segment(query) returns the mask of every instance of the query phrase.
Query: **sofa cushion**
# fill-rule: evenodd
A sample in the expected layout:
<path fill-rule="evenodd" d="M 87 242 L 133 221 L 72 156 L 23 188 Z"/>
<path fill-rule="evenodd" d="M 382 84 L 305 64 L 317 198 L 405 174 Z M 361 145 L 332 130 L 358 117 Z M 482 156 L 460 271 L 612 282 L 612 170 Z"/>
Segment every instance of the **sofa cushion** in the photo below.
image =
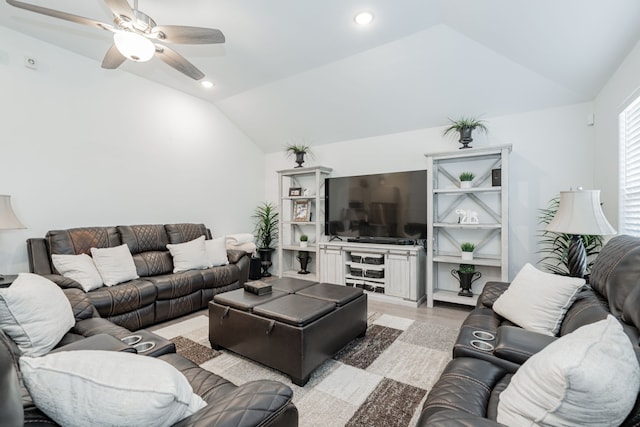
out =
<path fill-rule="evenodd" d="M 120 237 L 115 227 L 85 227 L 83 228 L 76 228 L 65 230 L 52 230 L 47 233 L 46 238 L 49 244 L 49 249 L 51 254 L 64 254 L 73 255 L 85 253 L 90 254 L 90 248 L 104 248 L 117 246 L 121 244 Z"/>
<path fill-rule="evenodd" d="M 103 286 L 103 281 L 92 259 L 89 255 L 83 253 L 79 255 L 70 255 L 52 254 L 51 256 L 54 267 L 61 275 L 74 280 L 80 284 L 85 292 L 93 290 Z"/>
<path fill-rule="evenodd" d="M 613 238 L 606 243 L 594 261 L 591 271 L 590 280 L 590 286 L 607 299 L 611 313 L 618 318 L 622 314 L 626 298 L 633 289 L 638 287 L 638 279 L 640 275 L 640 238 L 625 235 L 621 235 Z"/>
<path fill-rule="evenodd" d="M 75 321 L 71 306 L 64 293 L 56 284 L 41 276 L 22 272 L 9 288 L 0 289 L 0 327 L 19 347 L 24 354 L 30 356 L 40 356 L 50 351 L 74 325 Z"/>
<path fill-rule="evenodd" d="M 133 311 L 139 308 L 152 304 L 157 299 L 157 290 L 153 283 L 147 280 L 139 279 L 109 287 L 103 287 L 90 292 L 88 295 L 101 316 L 108 317 Z"/>
<path fill-rule="evenodd" d="M 127 244 L 123 244 L 112 248 L 91 248 L 91 253 L 95 264 L 106 286 L 111 286 L 128 281 L 139 278 L 133 259 Z"/>
<path fill-rule="evenodd" d="M 133 257 L 137 272 L 140 277 L 156 276 L 173 272 L 173 261 L 170 253 L 165 247 L 165 251 L 151 251 L 134 254 Z"/>
<path fill-rule="evenodd" d="M 516 276 L 509 287 L 493 304 L 494 311 L 517 325 L 529 330 L 549 335 L 556 335 L 566 312 L 573 302 L 585 283 L 585 279 L 561 276 L 540 271 L 531 265 L 527 263 Z"/>
<path fill-rule="evenodd" d="M 134 426 L 149 425 L 170 426 L 205 407 L 206 403 L 194 393 L 187 379 L 173 366 L 159 359 L 123 352 L 79 350 L 51 354 L 39 358 L 21 357 L 20 365 L 24 380 L 37 406 L 60 425 L 75 426 L 103 425 Z"/>
<path fill-rule="evenodd" d="M 229 260 L 227 254 L 226 244 L 225 241 L 225 237 L 221 237 L 204 241 L 205 247 L 211 266 L 220 266 L 229 264 Z"/>
<path fill-rule="evenodd" d="M 604 320 L 584 326 L 550 344 L 523 364 L 513 377 L 510 383 L 500 396 L 497 421 L 506 425 L 532 425 L 536 423 L 543 425 L 583 426 L 618 425 L 622 423 L 633 407 L 640 388 L 640 367 L 628 336 L 623 331 L 622 325 L 611 315 Z"/>
<path fill-rule="evenodd" d="M 209 239 L 211 238 L 211 234 L 204 224 L 181 223 L 179 224 L 166 224 L 165 226 L 170 244 L 175 244 L 187 242 L 195 239 L 201 236 L 205 236 L 205 238 Z"/>
<path fill-rule="evenodd" d="M 166 247 L 169 242 L 167 234 L 164 225 L 134 225 L 130 226 L 118 226 L 117 228 L 122 238 L 122 242 L 127 244 L 133 256 L 134 262 L 139 276 L 143 277 L 169 273 L 173 271 L 173 266 L 171 257 Z"/>
<path fill-rule="evenodd" d="M 239 280 L 240 276 L 240 271 L 236 264 L 227 264 L 229 265 L 214 267 L 199 271 L 204 280 L 203 285 L 205 289 L 217 288 L 233 284 Z"/>
<path fill-rule="evenodd" d="M 201 236 L 193 240 L 184 243 L 176 244 L 168 244 L 167 248 L 172 255 L 174 268 L 172 272 L 176 273 L 196 269 L 202 269 L 209 268 L 213 266 L 209 258 L 205 244 L 205 236 Z"/>
<path fill-rule="evenodd" d="M 202 276 L 199 271 L 192 270 L 183 272 L 156 276 L 145 278 L 157 287 L 157 299 L 162 300 L 171 299 L 191 294 L 202 289 L 204 285 L 204 281 Z"/>

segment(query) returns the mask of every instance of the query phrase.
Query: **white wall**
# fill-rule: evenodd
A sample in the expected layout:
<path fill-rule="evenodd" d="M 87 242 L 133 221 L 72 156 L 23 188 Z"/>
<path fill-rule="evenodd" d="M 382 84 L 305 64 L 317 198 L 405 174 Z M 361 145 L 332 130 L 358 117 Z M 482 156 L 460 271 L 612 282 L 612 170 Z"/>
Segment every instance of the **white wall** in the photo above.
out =
<path fill-rule="evenodd" d="M 0 156 L 2 163 L 0 194 L 10 194 L 16 213 L 28 229 L 0 232 L 0 273 L 28 271 L 25 239 L 32 237 L 43 237 L 47 230 L 85 226 L 150 223 L 205 222 L 217 236 L 252 229 L 251 212 L 264 195 L 264 187 L 255 184 L 254 177 L 264 175 L 264 153 L 213 105 L 122 71 L 101 70 L 99 63 L 0 27 Z M 35 71 L 22 66 L 24 55 L 37 57 L 40 69 Z"/>
<path fill-rule="evenodd" d="M 560 191 L 579 186 L 593 189 L 594 143 L 594 128 L 586 125 L 587 115 L 593 112 L 592 102 L 507 116 L 486 118 L 489 129 L 489 135 L 474 134 L 474 146 L 512 144 L 511 164 L 510 223 L 510 278 L 527 262 L 535 263 L 541 257 L 537 253 L 538 209 L 547 207 L 548 201 Z M 319 164 L 333 168 L 333 176 L 343 176 L 426 168 L 425 153 L 456 150 L 459 145 L 456 140 L 442 137 L 444 126 L 331 144 L 314 146 L 315 160 L 306 161 L 305 166 Z M 293 160 L 285 158 L 284 152 L 267 154 L 265 172 L 266 198 L 277 203 L 277 170 L 295 167 Z"/>
<path fill-rule="evenodd" d="M 618 227 L 618 200 L 619 196 L 618 163 L 619 152 L 618 147 L 619 137 L 618 116 L 636 97 L 640 96 L 640 41 L 625 59 L 618 69 L 609 80 L 595 99 L 596 137 L 595 155 L 598 160 L 595 170 L 595 179 L 597 187 L 601 189 L 601 199 L 604 203 L 603 210 L 608 219 L 614 227 Z"/>

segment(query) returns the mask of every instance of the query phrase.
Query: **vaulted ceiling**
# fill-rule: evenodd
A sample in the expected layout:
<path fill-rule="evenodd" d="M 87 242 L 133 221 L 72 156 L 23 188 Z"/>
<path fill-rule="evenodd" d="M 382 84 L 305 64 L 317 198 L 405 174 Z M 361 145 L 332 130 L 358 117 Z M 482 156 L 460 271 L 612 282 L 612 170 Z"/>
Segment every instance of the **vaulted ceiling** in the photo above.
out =
<path fill-rule="evenodd" d="M 214 103 L 267 153 L 280 150 L 285 143 L 302 141 L 313 145 L 444 125 L 449 117 L 465 115 L 495 116 L 593 100 L 604 84 L 640 38 L 640 1 L 631 0 L 326 0 L 313 2 L 298 0 L 139 0 L 138 7 L 158 23 L 218 28 L 227 36 L 225 45 L 174 45 L 175 49 L 197 66 L 217 86 L 208 90 L 158 60 L 142 63 L 124 63 L 117 72 L 129 72 Z M 0 5 L 0 25 L 95 60 L 97 70 L 112 41 L 111 33 L 13 8 L 3 1 Z M 31 0 L 35 4 L 111 23 L 112 15 L 102 0 Z M 354 23 L 353 16 L 360 10 L 370 10 L 376 17 L 371 25 L 361 28 Z"/>

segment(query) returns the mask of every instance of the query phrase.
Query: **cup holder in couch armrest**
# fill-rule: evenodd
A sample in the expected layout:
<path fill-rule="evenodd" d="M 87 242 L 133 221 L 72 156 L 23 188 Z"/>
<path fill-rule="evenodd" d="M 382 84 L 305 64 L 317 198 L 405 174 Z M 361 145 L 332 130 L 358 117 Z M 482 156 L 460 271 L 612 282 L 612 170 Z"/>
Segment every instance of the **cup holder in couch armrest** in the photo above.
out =
<path fill-rule="evenodd" d="M 144 353 L 149 351 L 153 349 L 156 345 L 157 344 L 155 342 L 147 341 L 133 345 L 133 346 L 139 354 L 140 353 Z"/>
<path fill-rule="evenodd" d="M 470 340 L 470 345 L 474 348 L 478 350 L 485 351 L 489 352 L 494 350 L 494 346 L 491 344 L 483 340 Z"/>
<path fill-rule="evenodd" d="M 495 335 L 489 332 L 480 330 L 476 330 L 472 332 L 472 335 L 479 340 L 487 341 L 491 341 L 495 339 Z"/>
<path fill-rule="evenodd" d="M 131 335 L 120 339 L 122 342 L 128 345 L 133 346 L 138 343 L 142 340 L 142 336 L 140 335 Z"/>

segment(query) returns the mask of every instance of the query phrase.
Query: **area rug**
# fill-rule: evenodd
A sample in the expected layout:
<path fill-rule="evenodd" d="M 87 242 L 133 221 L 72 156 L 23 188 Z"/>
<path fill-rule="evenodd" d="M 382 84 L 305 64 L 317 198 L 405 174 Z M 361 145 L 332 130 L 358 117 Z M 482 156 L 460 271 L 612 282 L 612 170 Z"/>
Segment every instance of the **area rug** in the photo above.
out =
<path fill-rule="evenodd" d="M 294 392 L 294 403 L 298 408 L 301 427 L 334 426 L 415 426 L 423 403 L 429 391 L 451 357 L 451 352 L 458 330 L 452 328 L 379 313 L 370 313 L 366 335 L 351 342 L 337 354 L 314 371 L 308 383 L 303 387 L 296 386 L 283 374 L 225 350 L 217 351 L 211 349 L 208 339 L 208 316 L 202 315 L 153 331 L 174 342 L 178 352 L 206 369 L 219 375 L 236 384 L 241 384 L 258 379 L 278 380 L 290 386 Z"/>

